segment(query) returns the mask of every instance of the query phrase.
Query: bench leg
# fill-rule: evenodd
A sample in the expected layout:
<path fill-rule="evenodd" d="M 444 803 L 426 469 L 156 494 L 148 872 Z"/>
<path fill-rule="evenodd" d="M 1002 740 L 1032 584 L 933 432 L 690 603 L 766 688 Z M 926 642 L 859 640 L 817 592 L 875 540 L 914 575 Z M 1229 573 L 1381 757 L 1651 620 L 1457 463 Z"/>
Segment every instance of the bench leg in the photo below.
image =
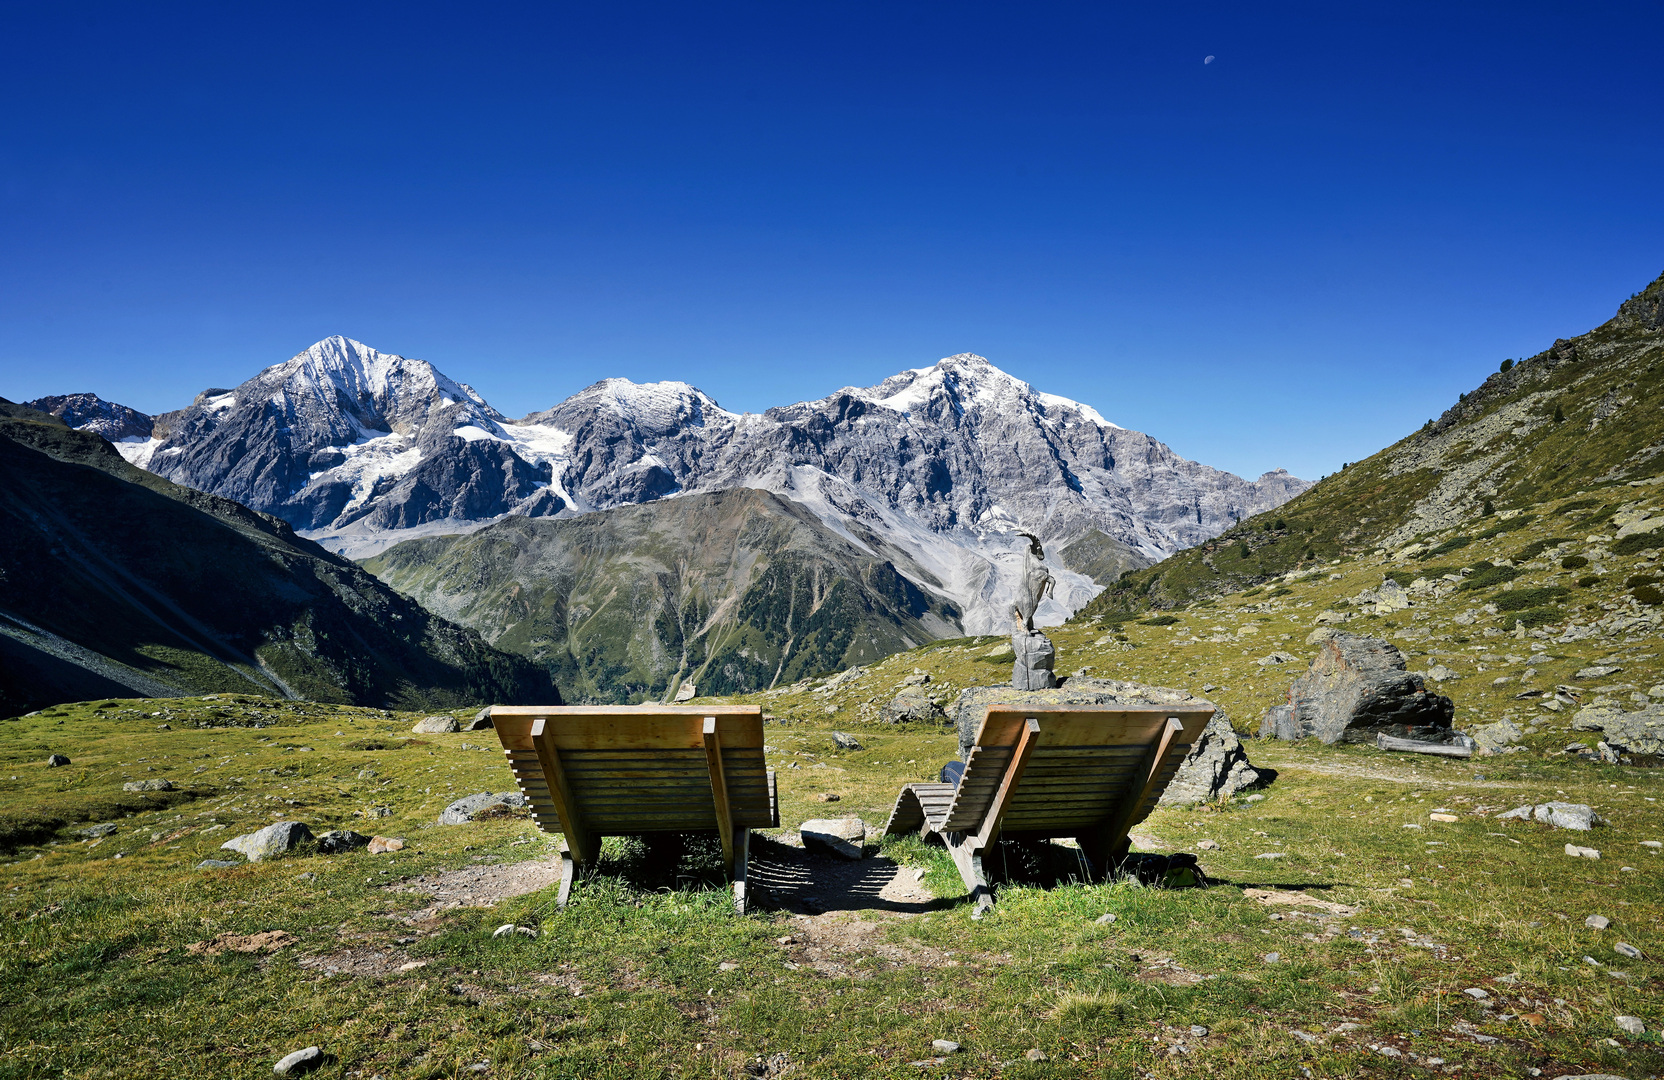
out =
<path fill-rule="evenodd" d="M 749 829 L 739 830 L 735 838 L 736 854 L 733 876 L 734 906 L 737 912 L 742 915 L 746 913 L 748 900 L 747 893 L 747 871 L 749 840 Z"/>
<path fill-rule="evenodd" d="M 571 852 L 563 846 L 560 856 L 561 862 L 561 873 L 559 889 L 557 899 L 557 908 L 564 909 L 568 903 L 575 874 L 576 864 Z"/>
<path fill-rule="evenodd" d="M 993 906 L 993 894 L 984 870 L 980 850 L 972 849 L 969 835 L 962 833 L 948 833 L 943 835 L 949 852 L 971 897 L 974 907 L 972 918 L 979 918 Z"/>

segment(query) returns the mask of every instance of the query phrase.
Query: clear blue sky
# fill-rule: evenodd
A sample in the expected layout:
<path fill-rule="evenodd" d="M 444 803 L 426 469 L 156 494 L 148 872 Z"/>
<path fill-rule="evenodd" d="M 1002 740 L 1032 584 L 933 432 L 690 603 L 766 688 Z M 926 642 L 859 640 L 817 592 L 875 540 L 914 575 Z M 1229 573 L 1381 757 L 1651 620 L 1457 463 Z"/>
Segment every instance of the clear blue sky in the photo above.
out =
<path fill-rule="evenodd" d="M 15 400 L 86 389 L 151 412 L 182 406 L 205 386 L 232 385 L 333 332 L 433 362 L 513 416 L 546 406 L 602 376 L 688 380 L 733 409 L 759 410 L 972 350 L 1043 389 L 1076 398 L 1194 458 L 1250 476 L 1279 465 L 1313 479 L 1401 437 L 1496 367 L 1605 320 L 1620 301 L 1664 270 L 1664 7 L 1648 4 L 918 5 L 886 4 L 564 5 L 6 3 L 0 14 L 0 393 Z"/>

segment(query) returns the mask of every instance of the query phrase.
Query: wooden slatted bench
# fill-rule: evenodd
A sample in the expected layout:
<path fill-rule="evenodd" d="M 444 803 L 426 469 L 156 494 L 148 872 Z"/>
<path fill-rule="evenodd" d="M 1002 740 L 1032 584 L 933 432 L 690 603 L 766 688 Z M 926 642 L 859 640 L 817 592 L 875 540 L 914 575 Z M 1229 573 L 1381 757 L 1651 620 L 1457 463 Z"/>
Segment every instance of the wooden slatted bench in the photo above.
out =
<path fill-rule="evenodd" d="M 1210 707 L 1110 708 L 1099 706 L 1060 706 L 1040 711 L 1016 705 L 990 705 L 985 713 L 959 783 L 917 783 L 904 786 L 886 826 L 886 833 L 937 836 L 946 844 L 978 910 L 992 906 L 993 896 L 981 864 L 981 854 L 1002 835 L 1028 839 L 1074 837 L 1095 873 L 1101 874 L 1127 851 L 1129 830 L 1149 815 L 1215 710 Z"/>
<path fill-rule="evenodd" d="M 734 886 L 736 908 L 743 912 L 750 829 L 779 827 L 775 774 L 764 762 L 762 713 L 759 707 L 645 706 L 495 706 L 490 715 L 517 784 L 531 804 L 532 818 L 541 830 L 565 836 L 558 905 L 566 905 L 577 868 L 596 862 L 602 837 L 715 831 L 721 839 L 724 862 Z"/>

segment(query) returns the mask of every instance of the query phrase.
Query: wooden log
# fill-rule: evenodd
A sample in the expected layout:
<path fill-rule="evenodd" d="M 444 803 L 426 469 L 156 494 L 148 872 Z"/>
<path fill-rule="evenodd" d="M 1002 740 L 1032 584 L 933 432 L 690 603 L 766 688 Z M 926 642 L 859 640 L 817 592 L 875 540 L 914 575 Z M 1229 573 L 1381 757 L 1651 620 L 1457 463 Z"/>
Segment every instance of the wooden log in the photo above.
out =
<path fill-rule="evenodd" d="M 1376 742 L 1377 747 L 1384 750 L 1416 753 L 1459 758 L 1471 758 L 1475 750 L 1472 746 L 1461 744 L 1439 744 L 1422 742 L 1417 740 L 1394 737 L 1379 733 Z"/>

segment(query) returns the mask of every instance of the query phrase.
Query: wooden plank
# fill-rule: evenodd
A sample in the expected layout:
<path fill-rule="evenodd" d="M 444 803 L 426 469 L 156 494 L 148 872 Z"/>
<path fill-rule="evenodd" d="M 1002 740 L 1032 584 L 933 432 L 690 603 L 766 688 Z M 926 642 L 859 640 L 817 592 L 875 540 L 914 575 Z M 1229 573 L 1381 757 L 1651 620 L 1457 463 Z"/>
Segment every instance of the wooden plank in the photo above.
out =
<path fill-rule="evenodd" d="M 1145 777 L 1144 782 L 1130 789 L 1122 805 L 1104 828 L 1102 838 L 1098 845 L 1100 858 L 1114 858 L 1125 842 L 1127 834 L 1136 820 L 1146 797 L 1159 778 L 1161 769 L 1171 747 L 1182 738 L 1185 729 L 1182 721 L 1175 717 L 1169 719 L 1159 738 L 1152 744 L 1146 767 L 1142 771 Z"/>
<path fill-rule="evenodd" d="M 701 749 L 700 720 L 713 716 L 724 747 L 760 749 L 764 742 L 760 706 L 695 707 L 653 706 L 571 706 L 555 707 L 499 706 L 492 709 L 493 721 L 528 718 L 545 720 L 559 750 L 566 751 L 582 749 Z"/>
<path fill-rule="evenodd" d="M 703 719 L 702 737 L 709 768 L 711 790 L 718 830 L 721 838 L 724 862 L 731 877 L 737 870 L 733 823 L 729 805 L 728 793 L 717 720 L 713 715 Z"/>
<path fill-rule="evenodd" d="M 544 721 L 534 719 L 531 734 L 532 740 L 537 749 L 552 802 L 573 858 L 580 862 L 588 862 L 598 856 L 598 845 L 587 835 L 561 768 L 558 749 L 543 737 Z"/>
<path fill-rule="evenodd" d="M 1041 745 L 1098 745 L 1139 744 L 1158 736 L 1168 717 L 1199 716 L 1197 731 L 1213 713 L 1212 707 L 1151 707 L 1059 706 L 1050 710 L 1035 710 L 1033 706 L 996 704 L 987 707 L 974 742 L 981 747 L 1014 744 L 1025 720 L 1031 717 L 1039 721 L 1044 733 Z"/>
<path fill-rule="evenodd" d="M 986 846 L 997 837 L 1003 816 L 1022 779 L 1027 762 L 1041 734 L 1041 727 L 1038 721 L 1031 718 L 1026 721 L 1022 734 L 1009 763 L 1001 784 L 979 829 L 974 838 L 975 848 L 979 849 Z"/>

